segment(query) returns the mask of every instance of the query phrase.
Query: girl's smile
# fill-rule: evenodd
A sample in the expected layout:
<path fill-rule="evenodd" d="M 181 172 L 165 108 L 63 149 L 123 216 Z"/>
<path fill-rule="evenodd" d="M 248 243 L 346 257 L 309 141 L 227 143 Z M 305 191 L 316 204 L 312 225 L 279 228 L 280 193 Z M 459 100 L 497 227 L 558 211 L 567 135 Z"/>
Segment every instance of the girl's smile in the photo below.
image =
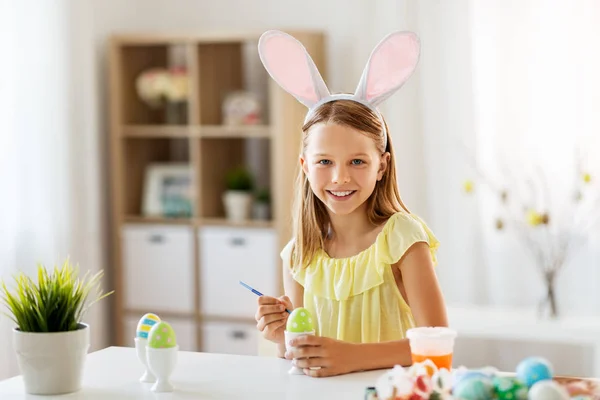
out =
<path fill-rule="evenodd" d="M 327 192 L 331 197 L 337 201 L 344 201 L 350 199 L 355 192 L 356 194 L 356 190 L 338 191 L 327 190 Z"/>
<path fill-rule="evenodd" d="M 330 212 L 339 215 L 346 215 L 350 214 L 360 207 L 371 195 L 377 182 L 381 177 L 385 168 L 387 159 L 381 156 L 373 140 L 362 132 L 351 127 L 333 123 L 321 123 L 311 127 L 305 152 L 300 161 L 304 171 L 316 196 L 326 205 Z"/>

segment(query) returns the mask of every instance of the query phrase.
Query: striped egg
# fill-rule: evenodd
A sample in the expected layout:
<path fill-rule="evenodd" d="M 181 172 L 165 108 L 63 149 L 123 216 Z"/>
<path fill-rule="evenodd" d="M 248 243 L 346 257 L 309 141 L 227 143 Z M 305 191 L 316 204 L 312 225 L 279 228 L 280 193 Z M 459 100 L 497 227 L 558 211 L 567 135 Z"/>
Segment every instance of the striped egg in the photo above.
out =
<path fill-rule="evenodd" d="M 152 327 L 157 323 L 161 321 L 159 317 L 155 314 L 151 313 L 147 313 L 139 320 L 136 331 L 136 337 L 146 339 L 148 338 L 148 334 Z"/>

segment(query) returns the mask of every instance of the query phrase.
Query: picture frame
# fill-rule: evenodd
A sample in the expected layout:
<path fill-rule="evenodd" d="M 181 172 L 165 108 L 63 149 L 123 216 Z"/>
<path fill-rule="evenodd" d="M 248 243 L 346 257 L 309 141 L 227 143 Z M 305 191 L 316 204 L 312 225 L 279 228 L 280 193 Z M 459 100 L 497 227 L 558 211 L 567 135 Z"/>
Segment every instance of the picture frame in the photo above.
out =
<path fill-rule="evenodd" d="M 192 185 L 193 179 L 193 174 L 191 166 L 185 163 L 156 163 L 148 165 L 145 172 L 142 211 L 143 215 L 149 217 L 184 218 L 192 216 L 194 198 Z"/>

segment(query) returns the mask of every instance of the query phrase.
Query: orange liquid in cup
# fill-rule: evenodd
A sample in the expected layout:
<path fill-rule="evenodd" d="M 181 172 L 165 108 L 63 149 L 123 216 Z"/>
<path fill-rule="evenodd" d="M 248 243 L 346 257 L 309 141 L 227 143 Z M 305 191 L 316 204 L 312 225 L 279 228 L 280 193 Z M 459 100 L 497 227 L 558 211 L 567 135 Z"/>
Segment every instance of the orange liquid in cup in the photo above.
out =
<path fill-rule="evenodd" d="M 452 364 L 452 359 L 453 353 L 442 355 L 424 355 L 412 353 L 412 359 L 413 363 L 417 363 L 425 361 L 427 359 L 431 360 L 437 367 L 439 369 L 444 368 L 450 371 Z"/>

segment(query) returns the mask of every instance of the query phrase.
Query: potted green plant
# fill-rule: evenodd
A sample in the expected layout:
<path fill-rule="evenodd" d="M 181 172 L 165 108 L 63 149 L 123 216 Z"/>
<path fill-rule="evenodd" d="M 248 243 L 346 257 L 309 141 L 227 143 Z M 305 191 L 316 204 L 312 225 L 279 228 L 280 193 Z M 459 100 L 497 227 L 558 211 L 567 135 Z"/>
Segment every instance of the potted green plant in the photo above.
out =
<path fill-rule="evenodd" d="M 252 193 L 254 186 L 253 176 L 247 168 L 243 167 L 237 167 L 228 171 L 226 175 L 226 190 L 223 195 L 223 199 L 226 215 L 229 220 L 236 221 L 243 221 L 249 219 L 252 203 Z"/>
<path fill-rule="evenodd" d="M 11 291 L 3 280 L 0 289 L 0 297 L 8 310 L 7 316 L 16 324 L 13 330 L 13 341 L 18 363 L 24 382 L 26 392 L 30 394 L 49 395 L 63 394 L 78 391 L 81 387 L 84 364 L 90 344 L 90 326 L 83 322 L 83 317 L 91 305 L 114 292 L 103 293 L 100 285 L 103 274 L 102 270 L 91 277 L 89 272 L 82 278 L 78 278 L 78 269 L 67 259 L 59 269 L 56 265 L 51 273 L 42 265 L 38 263 L 37 274 L 37 282 L 22 272 L 14 277 L 15 288 Z"/>
<path fill-rule="evenodd" d="M 253 215 L 255 219 L 262 220 L 268 220 L 270 217 L 270 192 L 268 188 L 262 188 L 256 193 L 255 200 L 253 208 Z"/>

